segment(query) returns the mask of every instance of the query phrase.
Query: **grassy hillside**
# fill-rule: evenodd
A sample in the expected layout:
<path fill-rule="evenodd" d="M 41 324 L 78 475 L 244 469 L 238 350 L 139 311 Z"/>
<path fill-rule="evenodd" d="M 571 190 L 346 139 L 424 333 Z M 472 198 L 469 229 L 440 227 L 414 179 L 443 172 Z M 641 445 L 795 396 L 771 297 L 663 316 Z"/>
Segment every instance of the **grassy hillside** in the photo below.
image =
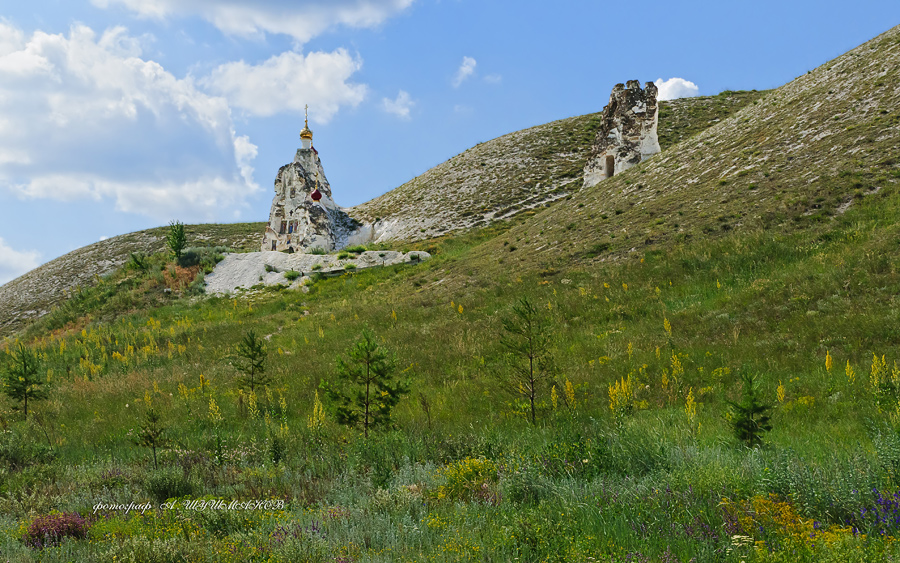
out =
<path fill-rule="evenodd" d="M 531 209 L 540 209 L 581 189 L 585 165 L 600 122 L 598 113 L 565 119 L 508 134 L 469 149 L 386 194 L 353 208 L 350 214 L 364 221 L 382 220 L 394 224 L 394 240 L 421 240 L 475 227 L 481 227 Z M 659 131 L 660 145 L 664 150 L 710 126 L 761 96 L 761 92 L 725 92 L 716 96 L 673 100 L 660 103 Z"/>
<path fill-rule="evenodd" d="M 55 330 L 34 328 L 26 343 L 41 356 L 41 372 L 52 388 L 27 422 L 5 402 L 0 440 L 0 553 L 15 561 L 151 561 L 889 561 L 899 559 L 900 381 L 898 338 L 900 164 L 896 159 L 900 27 L 755 100 L 738 112 L 640 165 L 593 188 L 485 228 L 415 243 L 435 256 L 420 265 L 373 269 L 315 282 L 309 293 L 269 291 L 248 298 L 182 299 L 97 322 L 85 317 L 97 307 L 90 291 L 67 313 L 82 320 Z M 393 412 L 393 425 L 368 437 L 319 413 L 323 382 L 337 382 L 337 363 L 366 327 L 396 356 L 395 373 L 410 380 L 410 391 Z M 19 539 L 53 510 L 91 514 L 97 503 L 153 502 L 156 506 L 169 498 L 285 501 L 255 510 L 150 509 L 145 515 L 100 508 L 84 537 L 37 551 Z M 549 334 L 554 370 L 536 386 L 536 422 L 532 425 L 526 386 L 510 382 L 514 368 L 529 365 L 499 342 L 512 337 L 513 305 L 528 297 Z M 733 404 L 747 401 L 741 378 L 753 375 L 760 403 L 771 406 L 772 426 L 761 447 L 743 447 L 732 433 Z M 265 340 L 271 387 L 254 393 L 239 387 L 234 364 L 238 344 L 251 328 Z M 152 406 L 170 438 L 155 470 L 151 449 L 132 444 Z M 109 278 L 135 294 L 155 274 L 127 269 Z"/>
<path fill-rule="evenodd" d="M 162 251 L 165 246 L 165 226 L 110 238 L 76 250 L 49 262 L 0 287 L 0 337 L 7 336 L 23 328 L 30 322 L 45 315 L 81 288 L 93 287 L 102 277 L 115 271 L 126 263 L 131 253 L 137 252 L 150 254 Z M 244 223 L 240 224 L 228 224 L 186 225 L 189 246 L 226 246 L 238 251 L 257 250 L 265 223 Z"/>
<path fill-rule="evenodd" d="M 598 126 L 597 113 L 550 123 L 507 135 L 479 145 L 381 197 L 353 209 L 353 214 L 367 221 L 379 218 L 408 225 L 397 232 L 397 239 L 421 240 L 440 234 L 484 226 L 511 217 L 528 209 L 546 205 L 580 188 L 582 171 Z M 111 238 L 77 250 L 50 262 L 0 287 L 0 337 L 14 333 L 63 302 L 68 294 L 94 285 L 102 277 L 122 266 L 132 252 L 154 253 L 163 249 L 165 228 L 160 227 Z M 660 143 L 663 148 L 700 131 L 760 96 L 759 92 L 725 92 L 717 96 L 674 100 L 660 103 Z M 265 223 L 191 225 L 187 227 L 190 244 L 200 246 L 226 246 L 238 251 L 256 251 Z"/>

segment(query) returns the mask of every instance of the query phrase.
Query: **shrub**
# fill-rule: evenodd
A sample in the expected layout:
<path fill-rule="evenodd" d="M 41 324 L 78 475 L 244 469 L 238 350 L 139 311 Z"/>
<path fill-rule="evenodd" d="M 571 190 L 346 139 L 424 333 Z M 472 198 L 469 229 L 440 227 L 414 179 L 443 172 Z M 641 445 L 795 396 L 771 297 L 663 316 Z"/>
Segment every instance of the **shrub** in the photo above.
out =
<path fill-rule="evenodd" d="M 440 470 L 440 474 L 446 479 L 445 483 L 438 488 L 435 494 L 437 499 L 462 500 L 466 501 L 475 499 L 488 500 L 489 491 L 498 481 L 498 469 L 495 463 L 489 459 L 468 457 L 464 459 L 451 464 Z"/>
<path fill-rule="evenodd" d="M 527 504 L 538 504 L 549 496 L 551 489 L 548 481 L 541 472 L 537 472 L 530 468 L 526 468 L 512 473 L 502 480 L 502 489 L 504 498 L 516 503 Z"/>
<path fill-rule="evenodd" d="M 69 537 L 76 539 L 86 539 L 90 523 L 77 513 L 54 513 L 37 517 L 28 527 L 22 539 L 27 546 L 37 549 L 59 545 L 64 538 Z"/>
<path fill-rule="evenodd" d="M 14 471 L 33 465 L 51 462 L 55 457 L 52 449 L 47 445 L 27 439 L 12 430 L 1 430 L 0 435 L 0 468 L 7 468 Z"/>
<path fill-rule="evenodd" d="M 341 260 L 342 259 L 346 259 L 350 257 L 350 253 L 345 251 L 341 252 L 337 254 L 337 259 Z"/>
<path fill-rule="evenodd" d="M 309 249 L 308 250 L 307 254 L 318 255 L 325 255 L 326 253 L 325 249 L 321 247 L 313 247 Z"/>
<path fill-rule="evenodd" d="M 368 249 L 363 245 L 357 245 L 355 246 L 347 247 L 343 250 L 350 253 L 359 254 L 364 252 Z"/>
<path fill-rule="evenodd" d="M 274 266 L 267 264 L 266 263 L 264 267 L 266 272 L 270 273 L 274 272 L 277 272 L 277 270 Z"/>
<path fill-rule="evenodd" d="M 230 251 L 229 247 L 219 246 L 213 247 L 192 247 L 184 249 L 180 257 L 177 261 L 178 265 L 185 268 L 199 265 L 203 271 L 210 272 L 224 257 L 223 253 Z"/>
<path fill-rule="evenodd" d="M 357 265 L 355 264 L 346 264 L 344 268 L 346 270 L 355 270 L 357 267 Z"/>
<path fill-rule="evenodd" d="M 299 272 L 295 270 L 291 270 L 284 273 L 284 277 L 289 281 L 293 281 L 300 277 L 300 272 Z"/>
<path fill-rule="evenodd" d="M 321 269 L 322 267 L 322 265 L 320 264 L 316 264 L 312 266 L 312 270 L 315 271 L 317 271 Z"/>
<path fill-rule="evenodd" d="M 151 474 L 144 482 L 144 486 L 148 494 L 151 495 L 156 502 L 161 504 L 172 498 L 179 498 L 193 495 L 197 489 L 197 487 L 193 480 L 186 476 L 180 471 L 164 470 Z"/>

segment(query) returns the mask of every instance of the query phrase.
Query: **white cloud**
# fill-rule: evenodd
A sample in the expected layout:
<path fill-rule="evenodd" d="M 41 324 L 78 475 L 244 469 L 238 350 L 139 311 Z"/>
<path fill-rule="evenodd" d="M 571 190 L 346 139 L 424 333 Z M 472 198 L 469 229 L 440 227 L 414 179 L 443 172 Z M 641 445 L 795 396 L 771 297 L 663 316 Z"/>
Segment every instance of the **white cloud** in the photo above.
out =
<path fill-rule="evenodd" d="M 5 20 L 0 17 L 0 56 L 19 50 L 24 43 L 24 35 L 21 30 L 17 29 L 11 25 Z"/>
<path fill-rule="evenodd" d="M 98 37 L 90 28 L 76 24 L 67 36 L 36 32 L 0 58 L 0 187 L 25 198 L 43 198 L 56 200 L 111 199 L 119 209 L 160 219 L 209 220 L 231 216 L 232 209 L 243 207 L 245 198 L 260 188 L 252 181 L 251 163 L 257 148 L 245 137 L 236 136 L 227 100 L 200 92 L 190 78 L 178 79 L 155 62 L 140 58 L 142 40 L 129 36 L 123 28 L 112 28 Z"/>
<path fill-rule="evenodd" d="M 491 74 L 484 77 L 484 81 L 490 84 L 498 84 L 502 83 L 502 76 L 499 74 Z"/>
<path fill-rule="evenodd" d="M 40 253 L 33 251 L 17 251 L 7 245 L 1 237 L 0 240 L 0 286 L 20 276 L 37 267 L 40 263 Z"/>
<path fill-rule="evenodd" d="M 352 57 L 344 48 L 331 52 L 313 52 L 305 55 L 293 52 L 285 52 L 273 57 L 258 65 L 250 65 L 242 61 L 228 63 L 220 66 L 200 82 L 204 87 L 227 98 L 231 104 L 255 116 L 270 116 L 283 111 L 303 112 L 305 104 L 309 104 L 311 118 L 318 123 L 327 123 L 342 106 L 357 106 L 367 95 L 366 85 L 347 82 L 349 78 L 362 67 L 362 60 L 358 57 Z"/>
<path fill-rule="evenodd" d="M 694 83 L 678 77 L 674 77 L 667 80 L 657 79 L 654 83 L 658 90 L 658 100 L 668 100 L 686 97 L 696 96 L 699 91 L 698 86 Z"/>
<path fill-rule="evenodd" d="M 226 34 L 242 36 L 252 36 L 266 33 L 285 34 L 302 43 L 336 26 L 363 28 L 374 27 L 410 6 L 415 0 L 309 0 L 92 0 L 93 4 L 104 9 L 119 5 L 131 10 L 144 17 L 162 19 L 170 17 L 198 16 L 211 23 Z"/>
<path fill-rule="evenodd" d="M 475 59 L 467 56 L 464 56 L 461 64 L 457 71 L 453 81 L 453 86 L 457 88 L 468 78 L 474 73 L 477 63 Z"/>
<path fill-rule="evenodd" d="M 387 112 L 395 115 L 403 119 L 410 119 L 410 110 L 415 103 L 406 91 L 400 90 L 396 99 L 392 100 L 388 98 L 382 98 L 382 107 Z"/>

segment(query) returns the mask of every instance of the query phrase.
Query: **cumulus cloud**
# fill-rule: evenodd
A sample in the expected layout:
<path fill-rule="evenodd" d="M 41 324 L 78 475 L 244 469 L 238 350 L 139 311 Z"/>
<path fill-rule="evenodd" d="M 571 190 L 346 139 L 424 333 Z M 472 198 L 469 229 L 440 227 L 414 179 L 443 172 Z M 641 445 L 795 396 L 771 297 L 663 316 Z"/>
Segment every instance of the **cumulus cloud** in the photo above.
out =
<path fill-rule="evenodd" d="M 93 4 L 102 8 L 122 6 L 144 17 L 159 19 L 174 17 L 199 16 L 215 26 L 226 34 L 242 36 L 252 36 L 266 33 L 285 34 L 302 43 L 336 26 L 363 28 L 377 26 L 390 17 L 404 10 L 412 4 L 415 0 L 331 0 L 324 2 L 317 0 L 92 0 Z"/>
<path fill-rule="evenodd" d="M 453 81 L 453 86 L 457 88 L 468 78 L 474 73 L 477 63 L 475 59 L 467 56 L 464 56 L 461 64 L 457 71 Z"/>
<path fill-rule="evenodd" d="M 0 17 L 0 56 L 11 53 L 20 49 L 24 43 L 24 35 L 21 30 L 17 29 L 5 20 Z"/>
<path fill-rule="evenodd" d="M 214 220 L 243 205 L 246 197 L 260 188 L 253 182 L 251 162 L 257 151 L 248 138 L 236 136 L 227 100 L 198 91 L 190 78 L 179 80 L 155 62 L 141 59 L 141 41 L 128 35 L 124 28 L 112 28 L 98 37 L 90 28 L 76 24 L 67 36 L 36 32 L 0 57 L 0 187 L 23 198 L 43 198 L 63 201 L 112 199 L 118 209 L 165 220 L 176 216 L 185 220 Z"/>
<path fill-rule="evenodd" d="M 382 98 L 382 107 L 387 112 L 395 115 L 403 119 L 410 119 L 410 112 L 415 103 L 406 91 L 400 90 L 397 97 L 393 100 L 386 98 Z"/>
<path fill-rule="evenodd" d="M 207 77 L 199 81 L 205 88 L 226 98 L 233 107 L 237 107 L 254 116 L 270 116 L 283 111 L 303 112 L 305 104 L 311 105 L 311 120 L 320 123 L 327 123 L 342 106 L 357 106 L 367 95 L 367 86 L 349 82 L 350 77 L 362 67 L 361 58 L 352 56 L 344 48 L 332 52 L 314 52 L 306 54 L 287 52 L 274 56 L 258 65 L 249 65 L 243 61 L 227 63 L 218 67 Z"/>
<path fill-rule="evenodd" d="M 658 100 L 668 100 L 686 97 L 696 96 L 700 90 L 695 83 L 682 78 L 674 77 L 667 80 L 657 79 L 654 83 L 658 90 Z"/>
<path fill-rule="evenodd" d="M 2 238 L 0 238 L 0 286 L 20 276 L 37 267 L 40 263 L 40 253 L 33 251 L 17 251 L 6 244 Z"/>

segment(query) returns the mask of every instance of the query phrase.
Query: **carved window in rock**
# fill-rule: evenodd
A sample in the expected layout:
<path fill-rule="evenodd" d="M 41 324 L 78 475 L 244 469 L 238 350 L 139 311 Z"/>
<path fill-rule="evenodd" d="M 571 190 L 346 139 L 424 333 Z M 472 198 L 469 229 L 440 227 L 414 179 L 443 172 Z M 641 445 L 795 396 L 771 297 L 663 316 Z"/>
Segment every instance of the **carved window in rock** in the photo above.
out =
<path fill-rule="evenodd" d="M 612 177 L 614 174 L 615 159 L 613 155 L 608 155 L 605 159 L 605 177 L 608 178 Z"/>
<path fill-rule="evenodd" d="M 280 226 L 280 230 L 279 234 L 285 234 L 287 225 L 287 222 L 283 221 L 282 221 Z"/>
<path fill-rule="evenodd" d="M 291 187 L 290 193 L 290 197 L 292 198 L 296 197 L 296 189 L 295 187 Z"/>
<path fill-rule="evenodd" d="M 288 234 L 292 234 L 294 231 L 294 224 L 295 223 L 291 222 L 288 227 Z"/>
<path fill-rule="evenodd" d="M 277 241 L 275 240 L 270 241 L 272 242 L 271 246 L 271 250 L 274 251 L 276 250 Z"/>

